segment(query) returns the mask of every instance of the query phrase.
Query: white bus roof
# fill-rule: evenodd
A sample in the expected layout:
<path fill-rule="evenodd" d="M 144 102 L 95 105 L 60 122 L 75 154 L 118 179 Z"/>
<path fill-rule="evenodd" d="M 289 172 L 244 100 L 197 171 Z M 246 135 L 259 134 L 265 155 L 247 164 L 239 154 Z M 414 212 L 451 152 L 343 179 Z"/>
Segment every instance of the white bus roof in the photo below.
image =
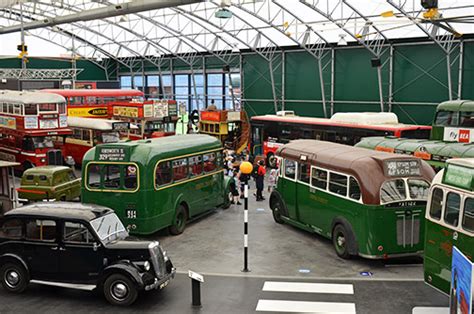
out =
<path fill-rule="evenodd" d="M 399 124 L 398 118 L 395 113 L 387 112 L 340 112 L 334 114 L 330 119 L 331 121 L 352 124 L 376 125 L 389 124 Z"/>
<path fill-rule="evenodd" d="M 0 168 L 11 167 L 17 166 L 21 164 L 20 163 L 14 162 L 4 161 L 0 161 Z"/>
<path fill-rule="evenodd" d="M 74 117 L 68 116 L 68 126 L 73 128 L 73 127 L 89 129 L 105 131 L 113 130 L 113 123 L 127 123 L 129 122 L 118 120 L 104 119 L 94 118 Z M 134 124 L 130 122 L 130 129 L 138 129 L 138 127 Z"/>
<path fill-rule="evenodd" d="M 451 158 L 453 159 L 449 159 L 445 162 L 448 164 L 452 164 L 470 168 L 474 168 L 474 158 Z"/>
<path fill-rule="evenodd" d="M 30 91 L 18 91 L 4 90 L 0 90 L 0 102 L 6 103 L 19 104 L 31 104 L 54 103 L 65 103 L 66 101 L 64 97 L 56 94 L 50 93 L 46 93 Z"/>

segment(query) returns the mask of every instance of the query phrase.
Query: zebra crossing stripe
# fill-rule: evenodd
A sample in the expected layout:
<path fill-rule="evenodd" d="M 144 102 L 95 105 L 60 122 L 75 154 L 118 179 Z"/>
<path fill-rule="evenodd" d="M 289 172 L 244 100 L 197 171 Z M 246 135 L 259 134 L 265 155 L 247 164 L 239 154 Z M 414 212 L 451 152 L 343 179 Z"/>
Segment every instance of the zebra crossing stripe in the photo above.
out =
<path fill-rule="evenodd" d="M 353 284 L 339 284 L 317 283 L 290 282 L 285 282 L 265 281 L 262 291 L 283 292 L 308 293 L 316 293 L 339 294 L 354 294 Z"/>
<path fill-rule="evenodd" d="M 323 313 L 328 314 L 332 313 L 349 314 L 355 314 L 356 312 L 355 304 L 353 303 L 320 302 L 298 301 L 276 300 L 262 300 L 262 299 L 258 301 L 256 311 L 273 312 L 280 312 L 303 313 Z"/>
<path fill-rule="evenodd" d="M 448 314 L 449 312 L 449 308 L 445 307 L 414 307 L 412 310 L 412 314 Z"/>

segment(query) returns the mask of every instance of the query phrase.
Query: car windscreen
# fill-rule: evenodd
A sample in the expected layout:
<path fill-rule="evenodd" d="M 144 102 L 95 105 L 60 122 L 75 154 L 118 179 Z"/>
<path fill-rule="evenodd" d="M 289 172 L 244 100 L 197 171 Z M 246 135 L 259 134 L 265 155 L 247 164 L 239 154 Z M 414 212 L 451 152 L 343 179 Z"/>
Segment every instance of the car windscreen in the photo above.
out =
<path fill-rule="evenodd" d="M 91 221 L 91 224 L 94 229 L 99 237 L 101 241 L 110 242 L 119 239 L 124 239 L 129 235 L 122 223 L 119 219 L 115 213 L 112 213 L 107 215 L 97 218 Z"/>
<path fill-rule="evenodd" d="M 106 132 L 102 133 L 102 143 L 114 143 L 119 142 L 120 138 L 119 132 L 113 131 L 115 132 Z"/>

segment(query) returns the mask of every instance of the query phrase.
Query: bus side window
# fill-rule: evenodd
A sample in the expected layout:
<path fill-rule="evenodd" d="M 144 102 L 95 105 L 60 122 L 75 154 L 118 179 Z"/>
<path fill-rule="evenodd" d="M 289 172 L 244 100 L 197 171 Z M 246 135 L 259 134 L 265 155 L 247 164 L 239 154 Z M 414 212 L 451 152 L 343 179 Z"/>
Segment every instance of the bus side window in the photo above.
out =
<path fill-rule="evenodd" d="M 430 209 L 430 217 L 434 219 L 439 220 L 441 219 L 441 215 L 443 202 L 443 190 L 439 188 L 434 188 L 432 194 Z"/>
<path fill-rule="evenodd" d="M 165 162 L 160 162 L 156 168 L 155 177 L 155 185 L 157 186 L 161 186 L 166 184 L 171 183 L 172 179 L 171 174 L 171 164 L 170 160 Z"/>
<path fill-rule="evenodd" d="M 352 199 L 356 200 L 360 200 L 361 196 L 361 192 L 360 187 L 357 181 L 354 177 L 350 177 L 349 180 L 349 197 Z"/>
<path fill-rule="evenodd" d="M 461 199 L 459 194 L 453 192 L 449 192 L 447 195 L 446 199 L 446 203 L 444 215 L 444 221 L 448 224 L 454 226 L 458 226 L 460 207 Z"/>
<path fill-rule="evenodd" d="M 203 170 L 202 162 L 202 158 L 199 154 L 198 156 L 195 156 L 189 157 L 189 162 L 188 160 L 189 166 L 189 172 L 192 177 L 197 176 L 202 174 Z"/>
<path fill-rule="evenodd" d="M 472 198 L 466 198 L 465 201 L 464 205 L 464 209 L 462 225 L 464 229 L 470 231 L 470 232 L 474 232 L 474 199 Z"/>
<path fill-rule="evenodd" d="M 293 179 L 293 181 L 296 177 L 296 162 L 291 160 L 285 159 L 284 162 L 284 175 L 286 178 Z"/>
<path fill-rule="evenodd" d="M 136 166 L 134 165 L 129 165 L 125 167 L 124 185 L 125 189 L 130 189 L 132 190 L 137 188 L 137 178 L 138 170 Z"/>
<path fill-rule="evenodd" d="M 347 189 L 348 183 L 347 176 L 334 173 L 330 172 L 329 175 L 329 191 L 343 196 L 347 196 L 347 192 L 348 188 Z"/>
<path fill-rule="evenodd" d="M 204 171 L 206 172 L 210 172 L 216 170 L 217 166 L 217 162 L 215 153 L 209 153 L 203 155 L 204 167 Z"/>
<path fill-rule="evenodd" d="M 187 161 L 186 157 L 182 159 L 174 160 L 172 161 L 173 171 L 173 181 L 177 181 L 181 180 L 186 179 L 188 175 Z"/>
<path fill-rule="evenodd" d="M 327 189 L 327 181 L 328 175 L 327 171 L 321 169 L 315 168 L 313 168 L 312 171 L 311 185 L 318 188 L 325 190 Z"/>
<path fill-rule="evenodd" d="M 87 183 L 88 187 L 93 188 L 99 188 L 100 186 L 100 166 L 98 165 L 89 164 L 87 168 Z"/>
<path fill-rule="evenodd" d="M 90 142 L 90 130 L 82 130 L 82 138 L 85 142 L 86 141 Z"/>
<path fill-rule="evenodd" d="M 309 184 L 310 180 L 310 165 L 306 163 L 299 163 L 298 176 L 298 180 L 302 182 L 307 183 Z"/>

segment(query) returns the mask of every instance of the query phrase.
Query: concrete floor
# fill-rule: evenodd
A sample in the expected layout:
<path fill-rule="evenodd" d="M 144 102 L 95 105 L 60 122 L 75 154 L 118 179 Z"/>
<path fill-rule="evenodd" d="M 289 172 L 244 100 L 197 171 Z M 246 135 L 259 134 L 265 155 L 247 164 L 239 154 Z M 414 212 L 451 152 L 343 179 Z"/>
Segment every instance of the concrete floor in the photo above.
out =
<path fill-rule="evenodd" d="M 186 273 L 188 269 L 209 274 L 229 274 L 247 276 L 277 276 L 301 278 L 331 278 L 352 279 L 363 278 L 359 272 L 373 272 L 372 279 L 395 279 L 422 280 L 423 276 L 422 261 L 419 257 L 385 262 L 378 260 L 368 260 L 360 258 L 345 260 L 338 258 L 333 248 L 331 241 L 317 235 L 306 232 L 285 224 L 281 225 L 274 222 L 268 201 L 256 202 L 251 189 L 249 201 L 249 267 L 251 272 L 247 274 L 241 272 L 243 265 L 243 206 L 232 205 L 227 211 L 219 209 L 200 219 L 189 224 L 183 234 L 176 236 L 171 236 L 164 232 L 160 232 L 146 239 L 158 239 L 172 259 L 178 270 Z"/>
<path fill-rule="evenodd" d="M 202 307 L 191 307 L 191 286 L 190 279 L 185 275 L 178 275 L 163 291 L 154 291 L 142 293 L 135 304 L 127 308 L 111 307 L 101 295 L 85 291 L 37 285 L 31 284 L 23 294 L 10 294 L 0 288 L 0 298 L 2 302 L 0 313 L 27 313 L 35 311 L 45 313 L 129 313 L 133 312 L 160 313 L 201 313 L 224 314 L 257 313 L 258 305 L 263 301 L 273 303 L 281 301 L 291 301 L 294 307 L 286 310 L 294 310 L 296 306 L 302 302 L 309 302 L 316 313 L 323 312 L 315 310 L 322 307 L 319 303 L 325 303 L 329 308 L 324 313 L 335 313 L 334 308 L 339 305 L 352 305 L 356 311 L 341 311 L 337 313 L 382 314 L 411 314 L 414 307 L 446 307 L 448 303 L 448 298 L 430 288 L 421 282 L 391 281 L 339 281 L 337 285 L 351 285 L 354 293 L 346 294 L 341 294 L 336 291 L 329 293 L 315 293 L 280 291 L 263 291 L 264 284 L 275 279 L 271 278 L 250 278 L 218 276 L 206 276 L 201 288 L 201 297 Z M 323 285 L 329 281 L 299 280 L 277 280 L 283 284 L 290 283 L 302 284 L 315 283 Z"/>

